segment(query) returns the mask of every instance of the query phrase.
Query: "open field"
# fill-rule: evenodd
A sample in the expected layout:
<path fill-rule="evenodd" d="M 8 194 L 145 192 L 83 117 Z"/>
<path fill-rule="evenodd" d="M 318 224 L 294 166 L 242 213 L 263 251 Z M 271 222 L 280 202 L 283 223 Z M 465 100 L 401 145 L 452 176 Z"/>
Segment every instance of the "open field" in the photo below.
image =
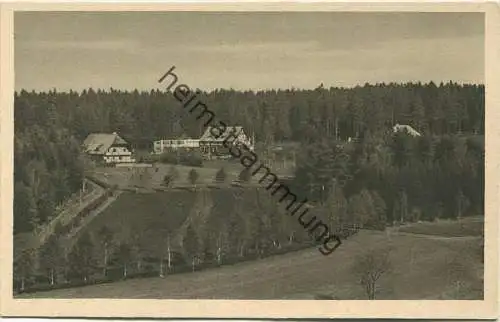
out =
<path fill-rule="evenodd" d="M 468 218 L 464 218 L 460 221 L 443 220 L 443 221 L 430 222 L 412 223 L 399 228 L 399 232 L 403 232 L 416 234 L 433 235 L 447 237 L 480 236 L 484 228 L 483 217 L 470 217 Z"/>
<path fill-rule="evenodd" d="M 177 172 L 177 177 L 170 185 L 170 187 L 187 187 L 191 186 L 189 179 L 189 173 L 193 168 L 199 175 L 196 185 L 200 186 L 213 185 L 216 174 L 223 166 L 227 174 L 226 183 L 237 181 L 240 173 L 244 168 L 239 162 L 233 161 L 215 160 L 206 162 L 203 167 L 195 167 L 180 165 L 161 164 L 159 163 L 147 168 L 119 167 L 104 167 L 98 168 L 93 171 L 93 175 L 103 181 L 111 185 L 117 184 L 119 188 L 130 188 L 135 186 L 144 187 L 151 189 L 163 189 L 162 185 L 164 177 L 169 174 L 172 168 L 175 168 Z M 279 177 L 283 178 L 292 175 L 292 169 L 277 168 L 270 166 L 271 170 Z M 257 185 L 265 170 L 262 170 L 250 179 L 249 183 Z M 142 173 L 147 173 L 147 178 L 141 179 L 137 177 Z"/>
<path fill-rule="evenodd" d="M 245 167 L 237 160 L 233 161 L 217 160 L 212 160 L 208 161 L 204 161 L 204 168 L 214 169 L 218 170 L 223 167 L 230 173 L 237 176 Z M 286 162 L 280 159 L 275 160 L 277 161 L 268 161 L 268 166 L 272 172 L 279 176 L 290 176 L 294 174 L 294 164 L 290 161 Z M 259 159 L 254 166 L 256 168 L 263 160 Z"/>
<path fill-rule="evenodd" d="M 272 257 L 252 262 L 246 262 L 198 272 L 173 275 L 164 279 L 156 278 L 133 279 L 114 283 L 28 294 L 20 296 L 26 298 L 36 297 L 65 298 L 201 298 L 242 299 L 313 299 L 320 294 L 339 299 L 366 299 L 362 288 L 358 283 L 351 266 L 357 255 L 373 251 L 374 248 L 392 248 L 390 258 L 392 265 L 392 271 L 383 275 L 379 281 L 376 299 L 483 299 L 483 269 L 479 255 L 479 244 L 477 237 L 463 238 L 435 238 L 431 236 L 365 231 L 361 231 L 346 242 L 330 256 L 323 256 L 315 248 Z M 461 287 L 457 288 L 449 273 L 451 269 L 457 269 L 451 262 L 459 263 Z"/>

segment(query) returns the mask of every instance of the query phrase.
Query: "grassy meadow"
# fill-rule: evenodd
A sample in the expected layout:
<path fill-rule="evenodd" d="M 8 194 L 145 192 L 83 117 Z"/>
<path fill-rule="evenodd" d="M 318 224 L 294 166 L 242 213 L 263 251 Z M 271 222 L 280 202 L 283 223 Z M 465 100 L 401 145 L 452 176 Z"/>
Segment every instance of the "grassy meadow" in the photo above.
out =
<path fill-rule="evenodd" d="M 399 228 L 399 232 L 405 232 L 415 234 L 431 235 L 447 237 L 457 237 L 476 236 L 480 236 L 483 231 L 483 218 L 472 217 L 470 218 L 465 218 L 460 221 L 450 220 L 438 220 L 435 222 L 429 222 L 411 223 Z"/>
<path fill-rule="evenodd" d="M 420 234 L 401 233 L 396 230 L 389 230 L 385 232 L 363 231 L 345 241 L 340 248 L 329 256 L 323 256 L 314 248 L 266 258 L 261 260 L 240 263 L 197 272 L 172 275 L 165 278 L 158 277 L 126 280 L 114 283 L 22 295 L 21 297 L 82 298 L 111 298 L 232 299 L 316 299 L 321 297 L 347 300 L 366 299 L 363 288 L 359 285 L 357 277 L 353 272 L 353 264 L 357 256 L 381 249 L 391 249 L 390 256 L 391 270 L 382 275 L 377 284 L 376 299 L 403 299 L 407 300 L 422 299 L 432 300 L 445 299 L 471 299 L 479 300 L 483 298 L 483 266 L 480 253 L 480 238 L 474 233 L 462 238 Z M 131 215 L 123 214 L 130 225 L 141 225 L 140 221 Z M 128 204 L 122 204 L 121 212 L 125 212 Z M 473 221 L 465 221 L 464 225 L 469 224 Z M 452 227 L 457 227 L 452 223 L 448 223 Z"/>
<path fill-rule="evenodd" d="M 174 168 L 177 174 L 174 180 L 170 185 L 171 188 L 180 187 L 188 187 L 192 186 L 189 179 L 189 174 L 191 170 L 195 170 L 199 176 L 196 185 L 203 186 L 214 184 L 216 173 L 223 167 L 226 173 L 226 183 L 231 183 L 237 181 L 242 170 L 245 169 L 238 160 L 205 160 L 202 167 L 196 167 L 177 164 L 178 165 L 156 163 L 151 166 L 137 167 L 100 167 L 96 168 L 91 172 L 94 176 L 103 181 L 112 185 L 116 184 L 121 188 L 131 188 L 140 187 L 148 190 L 155 189 L 164 189 L 163 182 L 166 175 L 171 174 Z M 279 158 L 275 161 L 266 163 L 270 170 L 279 177 L 288 177 L 292 175 L 294 170 L 293 162 L 289 160 L 285 161 L 283 158 Z M 249 183 L 253 184 L 257 184 L 264 171 L 262 170 L 250 179 Z M 258 159 L 252 170 L 256 169 L 260 165 L 263 160 Z M 138 179 L 141 173 L 147 173 L 144 179 Z"/>

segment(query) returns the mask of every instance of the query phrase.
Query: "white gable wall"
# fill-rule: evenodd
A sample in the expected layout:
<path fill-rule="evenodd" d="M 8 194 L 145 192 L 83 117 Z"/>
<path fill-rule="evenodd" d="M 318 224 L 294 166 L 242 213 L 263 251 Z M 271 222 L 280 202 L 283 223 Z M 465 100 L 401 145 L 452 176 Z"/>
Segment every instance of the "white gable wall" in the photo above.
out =
<path fill-rule="evenodd" d="M 131 163 L 136 161 L 132 158 L 132 153 L 127 147 L 117 146 L 111 146 L 106 152 L 104 156 L 103 157 L 105 162 L 108 163 Z"/>

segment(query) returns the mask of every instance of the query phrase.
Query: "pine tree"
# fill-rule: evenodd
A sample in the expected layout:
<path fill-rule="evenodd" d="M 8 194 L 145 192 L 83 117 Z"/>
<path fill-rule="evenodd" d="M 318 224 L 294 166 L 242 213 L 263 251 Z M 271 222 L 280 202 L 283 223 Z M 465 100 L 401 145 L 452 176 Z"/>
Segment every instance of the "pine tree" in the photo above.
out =
<path fill-rule="evenodd" d="M 189 182 L 193 185 L 195 185 L 199 177 L 199 176 L 198 172 L 194 169 L 191 169 L 189 173 L 189 178 L 188 176 Z"/>
<path fill-rule="evenodd" d="M 328 198 L 326 203 L 327 207 L 329 221 L 329 225 L 333 231 L 341 227 L 343 222 L 346 218 L 347 212 L 347 201 L 339 184 L 335 180 L 330 189 Z"/>
<path fill-rule="evenodd" d="M 375 191 L 371 191 L 370 193 L 373 201 L 373 205 L 375 210 L 376 216 L 374 224 L 377 228 L 384 229 L 386 224 L 387 218 L 387 209 L 386 204 L 382 197 L 381 198 L 380 194 Z"/>
<path fill-rule="evenodd" d="M 251 173 L 249 169 L 250 168 L 244 168 L 239 174 L 238 179 L 240 182 L 247 183 L 250 181 L 251 177 Z"/>
<path fill-rule="evenodd" d="M 376 224 L 377 220 L 377 213 L 373 199 L 371 195 L 367 189 L 363 189 L 360 193 L 349 198 L 349 214 L 350 220 L 361 228 L 365 227 L 373 229 Z"/>
<path fill-rule="evenodd" d="M 168 174 L 170 177 L 172 181 L 172 182 L 178 179 L 179 177 L 179 172 L 176 166 L 172 165 L 169 170 Z"/>
<path fill-rule="evenodd" d="M 224 168 L 222 168 L 216 173 L 215 177 L 215 181 L 219 183 L 224 183 L 226 181 L 227 177 L 227 176 L 226 172 Z"/>
<path fill-rule="evenodd" d="M 400 222 L 403 223 L 407 220 L 408 206 L 407 195 L 405 190 L 401 190 L 400 193 L 400 200 L 399 204 L 400 208 Z"/>
<path fill-rule="evenodd" d="M 426 130 L 425 111 L 425 107 L 421 96 L 417 93 L 416 95 L 415 93 L 413 100 L 411 104 L 411 118 L 412 122 L 410 122 L 410 125 L 414 126 L 416 130 L 422 133 L 422 132 Z"/>

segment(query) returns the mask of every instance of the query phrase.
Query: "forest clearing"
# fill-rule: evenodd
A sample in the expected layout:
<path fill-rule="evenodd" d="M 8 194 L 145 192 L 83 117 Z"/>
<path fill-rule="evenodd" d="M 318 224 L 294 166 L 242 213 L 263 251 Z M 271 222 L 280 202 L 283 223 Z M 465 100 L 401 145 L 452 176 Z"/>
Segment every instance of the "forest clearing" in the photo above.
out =
<path fill-rule="evenodd" d="M 235 183 L 241 183 L 239 179 L 240 174 L 245 168 L 239 162 L 232 160 L 216 160 L 212 161 L 205 161 L 203 167 L 199 167 L 176 164 L 167 164 L 157 163 L 143 167 L 99 167 L 92 170 L 92 175 L 111 185 L 116 185 L 122 189 L 133 189 L 137 187 L 151 191 L 152 190 L 165 189 L 164 178 L 174 172 L 174 180 L 169 184 L 168 188 L 188 188 L 194 186 L 189 177 L 191 171 L 195 170 L 198 175 L 196 183 L 196 187 L 214 186 L 214 184 L 226 186 Z M 286 177 L 290 177 L 294 174 L 293 169 L 276 167 L 276 173 Z M 226 173 L 226 179 L 222 182 L 217 183 L 215 179 L 217 172 L 222 168 Z M 260 176 L 250 177 L 247 183 L 254 185 L 259 185 Z"/>

